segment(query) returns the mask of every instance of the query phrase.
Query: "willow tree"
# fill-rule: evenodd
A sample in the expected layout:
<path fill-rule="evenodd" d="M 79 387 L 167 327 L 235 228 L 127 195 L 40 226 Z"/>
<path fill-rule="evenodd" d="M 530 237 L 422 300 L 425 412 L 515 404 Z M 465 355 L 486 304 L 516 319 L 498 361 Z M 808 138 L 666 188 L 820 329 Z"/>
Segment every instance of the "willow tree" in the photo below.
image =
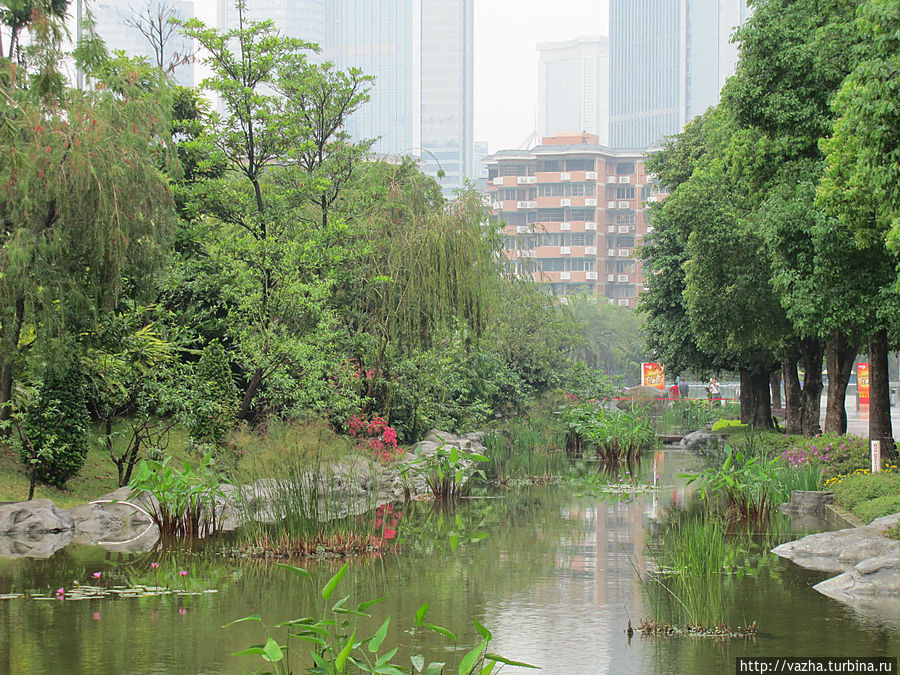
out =
<path fill-rule="evenodd" d="M 0 63 L 0 144 L 4 148 L 0 173 L 0 417 L 9 419 L 13 384 L 26 354 L 47 355 L 47 348 L 90 327 L 98 311 L 113 304 L 121 288 L 124 273 L 134 277 L 146 272 L 172 225 L 173 209 L 166 177 L 159 171 L 159 154 L 166 154 L 166 86 L 156 75 L 131 62 L 110 62 L 99 42 L 89 39 L 75 54 L 92 77 L 94 84 L 90 91 L 73 90 L 64 85 L 59 34 L 49 16 L 36 14 L 29 26 L 32 35 L 27 69 L 7 61 Z"/>
<path fill-rule="evenodd" d="M 480 197 L 472 191 L 465 192 L 452 202 L 445 202 L 435 181 L 421 173 L 410 160 L 398 166 L 379 163 L 369 167 L 372 180 L 385 188 L 365 222 L 368 253 L 360 269 L 360 285 L 350 317 L 355 332 L 372 340 L 367 349 L 370 367 L 374 375 L 370 393 L 384 373 L 387 355 L 431 349 L 447 331 L 462 331 L 471 342 L 481 339 L 488 321 L 489 309 L 495 298 L 500 271 L 498 260 L 498 237 L 486 223 L 486 214 Z"/>

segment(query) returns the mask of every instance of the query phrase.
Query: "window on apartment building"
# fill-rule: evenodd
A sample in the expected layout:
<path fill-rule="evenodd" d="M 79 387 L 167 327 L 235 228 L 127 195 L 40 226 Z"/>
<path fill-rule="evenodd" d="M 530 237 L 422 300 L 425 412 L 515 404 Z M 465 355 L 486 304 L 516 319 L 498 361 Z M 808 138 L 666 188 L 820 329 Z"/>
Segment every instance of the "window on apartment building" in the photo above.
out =
<path fill-rule="evenodd" d="M 570 235 L 571 239 L 571 245 L 580 246 L 594 246 L 594 233 L 573 233 Z"/>
<path fill-rule="evenodd" d="M 542 159 L 537 161 L 537 172 L 556 172 L 562 170 L 562 162 L 559 160 Z"/>
<path fill-rule="evenodd" d="M 528 235 L 526 236 L 518 236 L 518 248 L 521 250 L 533 250 L 537 242 L 537 235 Z"/>
<path fill-rule="evenodd" d="M 569 260 L 570 264 L 570 271 L 593 271 L 595 262 L 593 259 L 587 258 L 573 258 Z"/>
<path fill-rule="evenodd" d="M 522 176 L 527 175 L 527 165 L 520 163 L 502 163 L 499 168 L 499 176 Z"/>
<path fill-rule="evenodd" d="M 595 183 L 573 183 L 568 185 L 567 186 L 567 195 L 572 196 L 594 196 Z"/>
<path fill-rule="evenodd" d="M 585 208 L 576 207 L 567 209 L 567 221 L 594 221 L 595 215 L 595 209 L 591 207 Z"/>
<path fill-rule="evenodd" d="M 518 212 L 514 213 L 504 213 L 503 220 L 507 226 L 524 226 L 526 223 L 526 214 L 523 212 Z"/>
<path fill-rule="evenodd" d="M 541 209 L 537 209 L 538 218 L 538 222 L 563 222 L 565 213 L 563 208 L 543 208 Z"/>
<path fill-rule="evenodd" d="M 629 163 L 621 163 L 617 164 L 616 169 L 616 175 L 632 175 L 635 170 L 635 166 L 633 162 Z"/>
<path fill-rule="evenodd" d="M 616 213 L 616 223 L 621 224 L 635 224 L 635 212 L 632 210 L 623 210 Z"/>
<path fill-rule="evenodd" d="M 629 274 L 634 272 L 635 264 L 633 261 L 625 260 L 615 261 L 615 272 L 621 274 Z"/>
<path fill-rule="evenodd" d="M 567 159 L 565 165 L 565 171 L 593 171 L 594 169 L 595 163 L 593 158 L 575 158 L 573 159 Z"/>
<path fill-rule="evenodd" d="M 502 239 L 502 245 L 504 250 L 512 250 L 516 248 L 516 236 L 504 236 Z"/>
<path fill-rule="evenodd" d="M 623 186 L 617 188 L 616 193 L 616 199 L 633 199 L 635 195 L 635 190 L 634 186 Z"/>
<path fill-rule="evenodd" d="M 634 236 L 619 236 L 617 239 L 617 246 L 620 248 L 634 248 L 635 240 Z"/>
<path fill-rule="evenodd" d="M 543 271 L 565 271 L 565 260 L 561 258 L 538 258 L 537 260 L 539 268 Z"/>
<path fill-rule="evenodd" d="M 492 179 L 499 176 L 499 171 L 496 167 L 492 167 L 488 169 L 488 179 Z"/>
<path fill-rule="evenodd" d="M 635 297 L 635 289 L 634 285 L 630 284 L 620 285 L 615 287 L 613 293 L 613 297 L 618 298 L 631 298 Z"/>
<path fill-rule="evenodd" d="M 640 197 L 642 201 L 646 201 L 651 195 L 651 188 L 648 184 L 648 186 L 641 186 L 641 193 Z"/>
<path fill-rule="evenodd" d="M 547 183 L 537 185 L 538 196 L 542 197 L 563 196 L 564 192 L 564 186 L 560 183 Z"/>
<path fill-rule="evenodd" d="M 517 192 L 517 188 L 502 188 L 497 191 L 498 197 L 501 201 L 516 200 Z"/>
<path fill-rule="evenodd" d="M 526 220 L 528 224 L 532 224 L 538 222 L 538 213 L 534 210 L 526 212 Z"/>

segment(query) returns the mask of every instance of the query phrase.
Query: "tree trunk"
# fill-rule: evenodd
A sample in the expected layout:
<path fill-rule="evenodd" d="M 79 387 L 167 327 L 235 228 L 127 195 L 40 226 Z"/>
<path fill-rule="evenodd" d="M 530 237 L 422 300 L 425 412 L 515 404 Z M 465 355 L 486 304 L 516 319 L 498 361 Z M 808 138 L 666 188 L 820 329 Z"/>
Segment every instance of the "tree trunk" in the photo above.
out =
<path fill-rule="evenodd" d="M 749 394 L 749 416 L 751 429 L 769 429 L 773 427 L 771 402 L 769 384 L 769 371 L 762 372 L 750 372 L 749 377 L 751 388 Z"/>
<path fill-rule="evenodd" d="M 789 434 L 801 434 L 801 389 L 797 370 L 798 356 L 792 351 L 782 360 L 782 368 L 784 380 L 785 400 L 785 432 Z"/>
<path fill-rule="evenodd" d="M 0 365 L 0 421 L 5 421 L 10 419 L 12 412 L 12 399 L 14 370 L 12 365 L 17 356 L 18 347 L 25 311 L 24 298 L 21 294 L 15 298 L 15 313 L 9 333 L 3 335 L 2 367 Z"/>
<path fill-rule="evenodd" d="M 882 329 L 876 332 L 869 340 L 870 396 L 869 427 L 869 441 L 880 440 L 882 457 L 896 459 L 897 453 L 892 434 L 892 428 L 890 404 L 890 393 L 888 367 L 888 343 L 886 330 Z"/>
<path fill-rule="evenodd" d="M 261 381 L 263 372 L 261 367 L 257 367 L 253 373 L 242 400 L 238 415 L 238 418 L 242 420 L 249 420 L 251 416 L 253 399 Z"/>
<path fill-rule="evenodd" d="M 858 350 L 841 331 L 834 330 L 826 344 L 826 365 L 829 377 L 826 403 L 825 432 L 832 432 L 840 434 L 845 434 L 847 430 L 847 417 L 845 405 L 846 392 Z"/>
<path fill-rule="evenodd" d="M 770 388 L 772 405 L 773 409 L 782 407 L 781 389 L 782 376 L 782 372 L 780 368 L 774 372 L 770 374 Z"/>
<path fill-rule="evenodd" d="M 800 341 L 801 356 L 806 372 L 801 393 L 801 411 L 800 418 L 801 432 L 804 436 L 811 437 L 821 433 L 820 423 L 822 383 L 822 365 L 824 354 L 824 348 L 821 342 L 812 339 Z"/>
<path fill-rule="evenodd" d="M 750 412 L 751 406 L 750 398 L 752 387 L 750 372 L 742 368 L 740 371 L 740 420 L 741 424 L 750 424 L 751 418 Z"/>

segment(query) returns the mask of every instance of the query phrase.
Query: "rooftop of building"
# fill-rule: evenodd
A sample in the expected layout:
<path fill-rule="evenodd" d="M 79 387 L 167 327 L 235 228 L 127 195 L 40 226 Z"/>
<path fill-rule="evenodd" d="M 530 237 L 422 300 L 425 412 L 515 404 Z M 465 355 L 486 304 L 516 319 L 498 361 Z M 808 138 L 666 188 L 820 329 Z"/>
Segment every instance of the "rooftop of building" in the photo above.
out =
<path fill-rule="evenodd" d="M 562 134 L 541 139 L 541 144 L 528 149 L 521 148 L 500 150 L 482 159 L 485 164 L 495 163 L 501 160 L 526 160 L 535 159 L 540 155 L 579 154 L 600 154 L 618 158 L 632 158 L 641 159 L 650 153 L 660 150 L 658 146 L 636 149 L 611 148 L 599 143 L 599 136 L 585 132 L 580 133 Z"/>

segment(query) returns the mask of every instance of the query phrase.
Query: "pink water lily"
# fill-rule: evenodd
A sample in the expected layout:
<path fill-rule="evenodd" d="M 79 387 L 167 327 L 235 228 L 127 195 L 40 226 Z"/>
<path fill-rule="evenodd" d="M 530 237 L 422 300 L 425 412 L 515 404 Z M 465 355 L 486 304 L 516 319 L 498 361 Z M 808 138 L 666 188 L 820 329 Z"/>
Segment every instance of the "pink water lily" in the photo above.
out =
<path fill-rule="evenodd" d="M 151 562 L 150 567 L 155 570 L 156 569 L 159 567 L 159 563 L 157 562 Z"/>
<path fill-rule="evenodd" d="M 183 570 L 180 570 L 178 574 L 182 577 L 183 577 L 187 576 L 188 572 Z"/>
<path fill-rule="evenodd" d="M 102 572 L 98 572 L 95 572 L 92 574 L 93 578 L 98 579 L 102 576 Z"/>

